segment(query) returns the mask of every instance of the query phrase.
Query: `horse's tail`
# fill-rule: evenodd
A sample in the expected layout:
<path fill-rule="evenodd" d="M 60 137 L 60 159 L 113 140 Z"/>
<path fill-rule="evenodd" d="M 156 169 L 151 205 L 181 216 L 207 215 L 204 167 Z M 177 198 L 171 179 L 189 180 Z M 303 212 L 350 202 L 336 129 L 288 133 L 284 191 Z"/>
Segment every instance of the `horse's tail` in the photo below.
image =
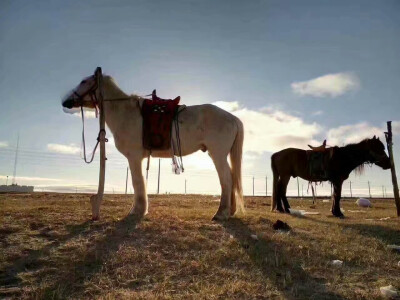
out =
<path fill-rule="evenodd" d="M 232 184 L 233 182 L 232 188 L 231 207 L 234 214 L 236 210 L 238 206 L 243 213 L 244 211 L 243 193 L 242 186 L 242 172 L 241 168 L 242 164 L 242 156 L 244 135 L 244 131 L 242 122 L 236 118 L 237 129 L 238 129 L 234 142 L 230 151 L 231 170 L 232 176 Z"/>
<path fill-rule="evenodd" d="M 273 211 L 275 210 L 277 206 L 278 190 L 278 184 L 279 174 L 276 165 L 276 159 L 277 153 L 274 153 L 271 157 L 271 167 L 273 175 L 273 188 L 271 206 L 271 211 Z"/>

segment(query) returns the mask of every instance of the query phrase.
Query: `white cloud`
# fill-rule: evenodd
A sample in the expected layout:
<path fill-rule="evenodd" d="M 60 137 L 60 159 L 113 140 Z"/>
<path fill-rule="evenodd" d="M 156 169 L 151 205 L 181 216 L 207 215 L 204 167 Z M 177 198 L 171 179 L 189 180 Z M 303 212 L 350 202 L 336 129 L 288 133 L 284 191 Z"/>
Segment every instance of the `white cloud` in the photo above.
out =
<path fill-rule="evenodd" d="M 229 112 L 233 112 L 239 110 L 240 106 L 238 102 L 236 101 L 229 102 L 225 101 L 216 101 L 218 102 L 214 102 L 213 105 L 217 106 Z"/>
<path fill-rule="evenodd" d="M 306 148 L 308 143 L 319 143 L 314 140 L 314 136 L 319 133 L 321 129 L 319 125 L 315 123 L 306 123 L 300 118 L 275 109 L 265 108 L 257 111 L 239 107 L 238 102 L 226 102 L 220 101 L 213 104 L 223 108 L 233 109 L 233 114 L 241 119 L 244 125 L 245 132 L 244 151 L 251 151 L 260 154 L 264 152 L 275 152 L 287 147 L 291 147 Z"/>
<path fill-rule="evenodd" d="M 17 176 L 16 179 L 16 181 L 47 181 L 58 182 L 63 180 L 53 178 L 35 177 L 25 177 Z M 7 179 L 7 176 L 3 175 L 0 175 L 0 179 Z M 10 181 L 11 180 L 11 176 L 9 176 Z"/>
<path fill-rule="evenodd" d="M 314 116 L 319 116 L 323 114 L 324 112 L 320 110 L 318 111 L 317 111 L 310 113 Z"/>
<path fill-rule="evenodd" d="M 66 154 L 75 154 L 80 153 L 80 147 L 79 147 L 74 144 L 65 145 L 61 144 L 47 144 L 47 149 L 51 152 Z"/>
<path fill-rule="evenodd" d="M 72 115 L 76 117 L 81 118 L 81 112 L 80 108 L 75 108 L 69 109 L 64 107 L 63 110 L 64 112 Z M 94 109 L 87 108 L 83 108 L 84 112 L 85 119 L 91 119 L 96 118 L 96 114 Z"/>
<path fill-rule="evenodd" d="M 392 133 L 398 135 L 400 135 L 400 121 L 393 121 L 392 124 Z M 386 128 L 387 130 L 387 127 L 385 127 Z M 386 124 L 384 125 L 386 126 Z"/>
<path fill-rule="evenodd" d="M 0 148 L 7 148 L 9 146 L 8 142 L 2 141 L 0 141 Z"/>
<path fill-rule="evenodd" d="M 371 138 L 375 135 L 381 138 L 382 141 L 384 141 L 384 136 L 383 131 L 385 131 L 381 128 L 369 125 L 367 122 L 363 122 L 357 124 L 340 126 L 340 127 L 330 129 L 327 133 L 327 143 L 332 146 L 336 145 L 341 146 L 344 144 L 357 143 L 366 138 Z"/>
<path fill-rule="evenodd" d="M 96 112 L 93 110 L 84 110 L 84 115 L 85 119 L 92 119 L 96 118 Z M 74 115 L 72 116 L 77 116 L 75 117 L 81 118 L 81 113 L 80 111 L 72 114 Z"/>
<path fill-rule="evenodd" d="M 333 98 L 344 94 L 349 91 L 356 90 L 360 85 L 360 80 L 355 74 L 351 73 L 337 73 L 333 74 L 329 74 L 318 77 L 307 81 L 297 82 L 293 82 L 291 85 L 292 91 L 296 94 L 302 96 L 325 97 L 329 97 Z"/>

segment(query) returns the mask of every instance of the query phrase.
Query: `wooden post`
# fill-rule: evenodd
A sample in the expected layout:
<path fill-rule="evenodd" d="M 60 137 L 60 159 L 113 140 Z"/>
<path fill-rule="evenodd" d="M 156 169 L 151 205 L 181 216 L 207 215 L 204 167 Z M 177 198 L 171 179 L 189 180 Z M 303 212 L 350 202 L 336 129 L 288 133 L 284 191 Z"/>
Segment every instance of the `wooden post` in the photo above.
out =
<path fill-rule="evenodd" d="M 369 195 L 370 200 L 372 198 L 371 195 L 370 182 L 368 181 Z"/>
<path fill-rule="evenodd" d="M 98 67 L 95 72 L 95 76 L 98 81 L 98 87 L 99 91 L 98 95 L 99 109 L 100 116 L 99 117 L 100 132 L 99 133 L 100 157 L 100 165 L 99 180 L 98 191 L 96 195 L 92 195 L 90 198 L 92 209 L 92 220 L 98 220 L 100 215 L 100 206 L 103 199 L 105 182 L 106 155 L 105 150 L 106 152 L 105 145 L 106 140 L 105 135 L 106 135 L 105 128 L 105 118 L 103 106 L 103 98 L 102 73 L 100 66 Z"/>
<path fill-rule="evenodd" d="M 255 195 L 254 186 L 254 177 L 253 175 L 252 181 L 253 195 L 254 196 Z"/>
<path fill-rule="evenodd" d="M 160 190 L 160 163 L 161 159 L 159 159 L 158 174 L 158 183 L 157 190 L 157 194 L 159 194 Z"/>
<path fill-rule="evenodd" d="M 268 195 L 267 191 L 268 193 L 268 181 L 267 183 L 268 178 L 266 175 L 266 196 Z"/>
<path fill-rule="evenodd" d="M 397 210 L 397 216 L 400 217 L 400 200 L 398 184 L 397 179 L 393 154 L 392 130 L 391 121 L 387 121 L 387 127 L 388 131 L 385 134 L 387 145 L 389 156 L 389 157 L 391 164 L 391 170 L 393 189 L 393 193 Z"/>
<path fill-rule="evenodd" d="M 127 194 L 128 179 L 128 175 L 129 167 L 127 167 L 126 174 L 126 181 L 125 190 L 125 194 Z"/>
<path fill-rule="evenodd" d="M 298 177 L 297 176 L 297 180 L 298 194 L 299 199 L 300 198 L 300 194 L 299 181 Z"/>
<path fill-rule="evenodd" d="M 312 183 L 311 182 L 311 187 L 313 199 L 313 206 L 315 203 L 315 193 L 314 188 Z"/>
<path fill-rule="evenodd" d="M 352 183 L 350 180 L 350 194 L 351 198 L 350 196 L 351 199 L 353 197 L 352 192 Z"/>

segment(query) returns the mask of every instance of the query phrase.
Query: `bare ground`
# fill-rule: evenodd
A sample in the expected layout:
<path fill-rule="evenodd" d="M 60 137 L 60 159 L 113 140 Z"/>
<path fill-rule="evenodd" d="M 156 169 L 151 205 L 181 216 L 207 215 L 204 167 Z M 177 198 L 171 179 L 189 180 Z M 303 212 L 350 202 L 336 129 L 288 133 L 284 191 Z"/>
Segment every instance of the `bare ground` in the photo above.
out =
<path fill-rule="evenodd" d="M 269 212 L 270 199 L 261 197 L 245 197 L 247 212 L 225 222 L 212 222 L 211 218 L 217 209 L 218 198 L 210 196 L 188 195 L 170 195 L 150 196 L 150 214 L 140 221 L 127 216 L 133 196 L 107 195 L 102 207 L 102 221 L 91 222 L 88 196 L 76 194 L 52 194 L 36 193 L 31 195 L 0 195 L 0 298 L 52 299 L 94 299 L 331 299 L 380 299 L 379 287 L 391 284 L 400 289 L 400 254 L 387 249 L 388 244 L 400 244 L 400 227 L 393 201 L 374 200 L 374 208 L 360 209 L 351 201 L 343 201 L 346 219 L 337 219 L 330 216 L 330 203 L 318 202 L 316 208 L 310 208 L 310 200 L 290 200 L 293 208 L 319 212 L 322 214 L 299 217 Z M 275 232 L 271 226 L 278 218 L 288 223 L 293 229 L 288 233 Z M 335 259 L 344 260 L 343 267 L 333 267 L 330 262 Z"/>

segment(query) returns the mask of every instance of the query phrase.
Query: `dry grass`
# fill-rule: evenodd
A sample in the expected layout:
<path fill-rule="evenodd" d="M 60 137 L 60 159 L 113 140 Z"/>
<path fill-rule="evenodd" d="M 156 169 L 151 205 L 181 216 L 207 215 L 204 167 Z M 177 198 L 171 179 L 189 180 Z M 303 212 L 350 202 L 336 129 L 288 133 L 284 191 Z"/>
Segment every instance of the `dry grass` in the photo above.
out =
<path fill-rule="evenodd" d="M 36 194 L 30 195 L 0 195 L 0 297 L 39 299 L 87 298 L 114 299 L 284 299 L 368 299 L 379 298 L 379 287 L 391 284 L 400 289 L 400 269 L 397 265 L 400 255 L 387 249 L 386 244 L 400 244 L 400 227 L 392 201 L 375 201 L 373 209 L 360 209 L 351 201 L 342 201 L 347 219 L 342 220 L 330 217 L 329 203 L 318 203 L 316 209 L 310 209 L 310 200 L 290 200 L 293 207 L 322 212 L 321 214 L 302 218 L 269 212 L 269 199 L 246 197 L 247 213 L 227 222 L 215 223 L 210 220 L 218 206 L 217 198 L 209 196 L 188 195 L 150 196 L 150 214 L 140 221 L 125 216 L 132 202 L 132 196 L 108 195 L 102 207 L 102 220 L 97 222 L 87 221 L 90 216 L 90 209 L 87 195 L 71 194 Z M 289 234 L 274 232 L 270 225 L 279 218 L 294 228 Z M 333 259 L 344 260 L 343 267 L 335 268 L 329 265 Z M 258 241 L 250 237 L 256 233 Z M 351 212 L 347 210 L 358 210 L 363 212 Z M 378 220 L 390 216 L 389 220 Z"/>

